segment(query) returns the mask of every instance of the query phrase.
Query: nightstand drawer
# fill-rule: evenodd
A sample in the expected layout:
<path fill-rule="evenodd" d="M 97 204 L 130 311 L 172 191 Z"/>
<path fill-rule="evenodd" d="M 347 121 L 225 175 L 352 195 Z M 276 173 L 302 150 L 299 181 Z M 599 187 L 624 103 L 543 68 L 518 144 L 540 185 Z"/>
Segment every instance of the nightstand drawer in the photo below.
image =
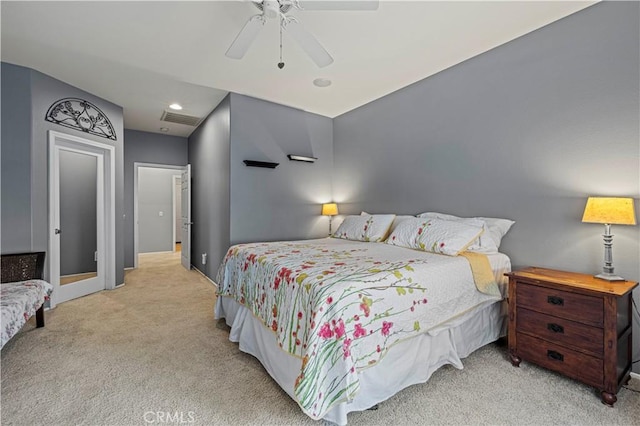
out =
<path fill-rule="evenodd" d="M 550 369 L 598 388 L 602 388 L 604 375 L 603 366 L 603 360 L 598 358 L 594 357 L 553 344 L 544 340 L 532 337 L 521 333 L 517 333 L 517 338 L 518 352 L 523 358 L 541 366 Z"/>
<path fill-rule="evenodd" d="M 601 297 L 595 297 L 567 292 L 546 287 L 538 286 L 525 282 L 518 281 L 516 289 L 516 298 L 518 306 L 522 306 L 535 311 L 541 312 L 555 316 L 585 323 L 601 327 L 603 326 L 603 301 Z"/>
<path fill-rule="evenodd" d="M 578 350 L 581 350 L 598 357 L 602 357 L 603 353 L 603 342 L 604 336 L 603 329 L 564 319 L 548 315 L 522 308 L 517 310 L 517 332 L 522 332 L 548 341 L 554 343 Z"/>

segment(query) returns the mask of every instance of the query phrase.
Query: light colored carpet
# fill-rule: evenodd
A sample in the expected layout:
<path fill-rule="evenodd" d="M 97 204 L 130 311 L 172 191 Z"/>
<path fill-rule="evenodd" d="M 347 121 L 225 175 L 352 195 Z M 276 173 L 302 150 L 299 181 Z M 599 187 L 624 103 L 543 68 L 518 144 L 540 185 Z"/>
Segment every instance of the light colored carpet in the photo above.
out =
<path fill-rule="evenodd" d="M 46 313 L 46 328 L 36 329 L 33 319 L 2 350 L 1 421 L 3 425 L 136 425 L 157 424 L 234 425 L 320 424 L 309 419 L 265 372 L 257 360 L 239 351 L 236 344 L 229 342 L 227 326 L 213 319 L 214 287 L 197 272 L 181 269 L 178 253 L 142 256 L 139 269 L 127 273 L 125 287 L 103 292 L 65 303 Z M 378 410 L 349 414 L 349 425 L 421 424 L 600 425 L 640 425 L 640 394 L 622 388 L 615 409 L 602 405 L 594 389 L 523 362 L 520 368 L 513 368 L 507 360 L 505 346 L 490 345 L 477 351 L 464 361 L 465 369 L 460 371 L 448 366 L 437 371 L 428 383 L 409 387 L 381 405 Z M 632 379 L 630 386 L 640 388 L 639 380 Z"/>

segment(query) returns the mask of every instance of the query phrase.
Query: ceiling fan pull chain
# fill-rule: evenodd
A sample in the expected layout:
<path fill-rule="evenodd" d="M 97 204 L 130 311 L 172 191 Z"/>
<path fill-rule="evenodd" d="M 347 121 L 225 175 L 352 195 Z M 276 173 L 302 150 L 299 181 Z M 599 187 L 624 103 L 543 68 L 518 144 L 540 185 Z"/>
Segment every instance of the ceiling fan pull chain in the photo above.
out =
<path fill-rule="evenodd" d="M 283 49 L 282 46 L 282 37 L 284 21 L 282 16 L 280 19 L 280 26 L 279 30 L 280 34 L 280 47 L 279 45 L 280 51 L 280 61 L 277 65 L 279 69 L 283 69 L 285 65 L 283 61 L 282 54 Z"/>

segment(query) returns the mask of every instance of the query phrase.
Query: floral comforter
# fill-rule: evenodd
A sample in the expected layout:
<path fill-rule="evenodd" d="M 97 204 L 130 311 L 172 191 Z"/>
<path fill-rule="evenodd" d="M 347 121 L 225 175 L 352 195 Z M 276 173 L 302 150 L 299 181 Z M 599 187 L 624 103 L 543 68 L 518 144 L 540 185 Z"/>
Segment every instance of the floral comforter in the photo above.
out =
<path fill-rule="evenodd" d="M 16 334 L 31 316 L 33 316 L 43 303 L 48 300 L 53 288 L 51 284 L 42 280 L 31 280 L 19 282 L 5 283 L 0 285 L 1 337 L 1 348 L 12 337 Z"/>
<path fill-rule="evenodd" d="M 476 290 L 468 260 L 462 257 L 452 257 L 413 250 L 380 243 L 364 243 L 327 238 L 319 240 L 287 242 L 241 244 L 230 248 L 218 272 L 219 296 L 231 297 L 251 311 L 264 325 L 272 330 L 280 347 L 289 353 L 302 359 L 301 370 L 295 384 L 297 401 L 305 413 L 315 419 L 321 418 L 334 404 L 351 400 L 359 390 L 358 371 L 377 364 L 394 344 L 418 335 L 485 302 L 500 300 L 499 296 L 484 294 Z"/>

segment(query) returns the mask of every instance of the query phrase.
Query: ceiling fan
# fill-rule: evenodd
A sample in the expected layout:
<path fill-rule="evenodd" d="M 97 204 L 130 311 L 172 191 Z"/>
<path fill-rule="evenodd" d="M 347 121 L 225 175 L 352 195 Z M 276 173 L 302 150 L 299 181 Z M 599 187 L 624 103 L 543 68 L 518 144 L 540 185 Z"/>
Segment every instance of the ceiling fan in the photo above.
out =
<path fill-rule="evenodd" d="M 268 20 L 279 19 L 281 34 L 283 30 L 292 37 L 315 63 L 321 68 L 328 66 L 333 62 L 333 58 L 312 34 L 305 29 L 296 18 L 286 14 L 294 8 L 301 10 L 376 10 L 378 6 L 378 0 L 352 0 L 348 1 L 336 0 L 250 0 L 255 7 L 262 12 L 251 16 L 236 37 L 226 52 L 227 58 L 240 59 L 244 56 L 264 25 Z M 278 67 L 282 69 L 285 65 L 281 58 Z"/>

